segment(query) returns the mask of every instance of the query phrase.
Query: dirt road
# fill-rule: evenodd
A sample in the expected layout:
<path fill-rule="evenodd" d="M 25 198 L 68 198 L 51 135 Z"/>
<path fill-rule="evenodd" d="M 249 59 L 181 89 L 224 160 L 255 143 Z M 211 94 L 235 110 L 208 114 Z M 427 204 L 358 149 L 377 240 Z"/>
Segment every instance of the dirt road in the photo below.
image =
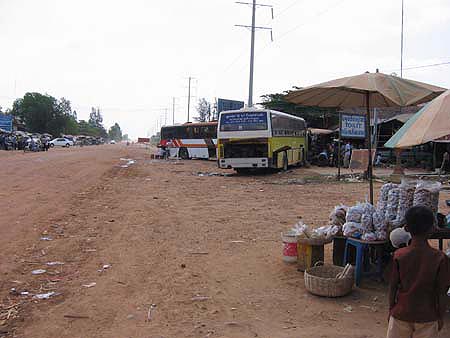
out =
<path fill-rule="evenodd" d="M 218 172 L 214 162 L 196 161 L 175 162 L 150 160 L 146 149 L 116 145 L 55 150 L 48 153 L 26 154 L 0 153 L 2 168 L 2 211 L 0 215 L 0 281 L 3 317 L 0 317 L 0 336 L 44 338 L 51 337 L 351 337 L 384 337 L 386 329 L 386 286 L 369 281 L 349 296 L 339 299 L 323 299 L 308 294 L 304 288 L 303 274 L 281 261 L 280 232 L 291 227 L 299 218 L 313 225 L 326 225 L 328 213 L 338 203 L 354 203 L 366 196 L 366 184 L 339 184 L 316 181 L 317 173 L 312 169 L 300 169 L 293 172 L 266 176 L 199 176 L 197 172 Z M 49 300 L 36 300 L 30 295 L 19 295 L 23 291 L 37 294 L 56 292 Z M 122 158 L 131 158 L 137 162 L 125 167 Z M 31 275 L 35 269 L 46 269 L 45 274 Z M 293 180 L 312 182 L 307 184 L 287 184 Z"/>

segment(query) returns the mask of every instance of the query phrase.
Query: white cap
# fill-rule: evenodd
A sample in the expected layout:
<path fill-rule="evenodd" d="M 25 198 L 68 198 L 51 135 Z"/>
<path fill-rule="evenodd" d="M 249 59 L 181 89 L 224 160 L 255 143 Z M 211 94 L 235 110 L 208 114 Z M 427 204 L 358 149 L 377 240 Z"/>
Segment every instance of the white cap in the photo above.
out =
<path fill-rule="evenodd" d="M 398 248 L 403 244 L 407 245 L 411 238 L 411 234 L 408 232 L 402 227 L 403 228 L 398 228 L 393 230 L 390 234 L 390 240 L 392 244 L 395 248 Z"/>

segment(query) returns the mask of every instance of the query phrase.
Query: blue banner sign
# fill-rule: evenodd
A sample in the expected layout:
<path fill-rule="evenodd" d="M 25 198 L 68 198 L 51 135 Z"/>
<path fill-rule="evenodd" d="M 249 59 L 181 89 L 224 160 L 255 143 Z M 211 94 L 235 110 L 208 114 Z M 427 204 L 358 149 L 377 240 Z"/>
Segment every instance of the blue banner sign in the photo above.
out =
<path fill-rule="evenodd" d="M 359 138 L 363 139 L 366 138 L 366 116 L 362 115 L 357 115 L 341 114 L 341 127 L 340 129 L 341 137 L 346 138 Z"/>
<path fill-rule="evenodd" d="M 218 98 L 217 105 L 217 110 L 219 114 L 222 111 L 234 110 L 238 110 L 244 107 L 244 103 L 243 101 L 239 101 L 224 99 Z"/>
<path fill-rule="evenodd" d="M 268 126 L 267 119 L 267 112 L 244 112 L 240 113 L 225 113 L 220 115 L 220 131 L 242 131 L 263 130 L 267 130 Z"/>
<path fill-rule="evenodd" d="M 11 132 L 12 130 L 12 117 L 11 115 L 1 114 L 0 112 L 0 129 L 7 130 L 5 131 Z"/>

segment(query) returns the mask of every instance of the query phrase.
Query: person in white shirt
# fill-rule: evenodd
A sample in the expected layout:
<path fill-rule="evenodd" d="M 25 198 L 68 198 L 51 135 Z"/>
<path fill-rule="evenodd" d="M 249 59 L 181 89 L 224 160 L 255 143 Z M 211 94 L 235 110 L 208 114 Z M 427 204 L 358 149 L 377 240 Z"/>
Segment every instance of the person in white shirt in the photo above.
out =
<path fill-rule="evenodd" d="M 347 141 L 347 142 L 344 149 L 344 167 L 349 167 L 351 155 L 352 147 L 349 141 Z"/>

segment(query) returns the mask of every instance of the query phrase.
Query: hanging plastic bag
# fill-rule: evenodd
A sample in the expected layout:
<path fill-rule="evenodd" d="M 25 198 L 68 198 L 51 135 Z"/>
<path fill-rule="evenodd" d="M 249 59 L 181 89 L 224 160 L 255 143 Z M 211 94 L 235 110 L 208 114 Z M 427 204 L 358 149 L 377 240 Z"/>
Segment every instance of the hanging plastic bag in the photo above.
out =
<path fill-rule="evenodd" d="M 388 196 L 388 201 L 387 201 L 385 217 L 386 222 L 391 223 L 397 218 L 397 214 L 399 199 L 400 189 L 398 188 L 394 188 L 389 191 Z"/>
<path fill-rule="evenodd" d="M 388 200 L 388 195 L 389 191 L 393 189 L 398 187 L 398 185 L 394 183 L 386 183 L 381 187 L 379 197 L 377 204 L 377 210 L 385 210 Z"/>
<path fill-rule="evenodd" d="M 413 201 L 414 206 L 419 205 L 428 206 L 436 215 L 438 211 L 439 199 L 439 193 L 442 186 L 440 182 L 419 181 L 416 186 Z"/>
<path fill-rule="evenodd" d="M 409 208 L 413 206 L 414 198 L 416 187 L 417 181 L 413 180 L 403 179 L 401 184 L 399 186 L 399 199 L 396 218 L 394 222 L 393 222 L 397 227 L 405 225 L 405 216 L 406 212 Z"/>
<path fill-rule="evenodd" d="M 364 208 L 363 204 L 359 203 L 357 205 L 349 208 L 346 215 L 346 222 L 351 222 L 360 223 L 361 221 L 362 216 L 364 212 Z"/>
<path fill-rule="evenodd" d="M 375 231 L 379 231 L 382 230 L 386 231 L 387 229 L 387 225 L 385 221 L 384 212 L 380 212 L 379 210 L 376 210 L 373 215 L 372 217 L 373 227 Z"/>
<path fill-rule="evenodd" d="M 367 202 L 362 204 L 363 208 L 363 213 L 361 219 L 361 224 L 363 228 L 365 233 L 368 232 L 372 232 L 373 230 L 373 215 L 376 211 L 375 207 L 371 204 Z"/>

